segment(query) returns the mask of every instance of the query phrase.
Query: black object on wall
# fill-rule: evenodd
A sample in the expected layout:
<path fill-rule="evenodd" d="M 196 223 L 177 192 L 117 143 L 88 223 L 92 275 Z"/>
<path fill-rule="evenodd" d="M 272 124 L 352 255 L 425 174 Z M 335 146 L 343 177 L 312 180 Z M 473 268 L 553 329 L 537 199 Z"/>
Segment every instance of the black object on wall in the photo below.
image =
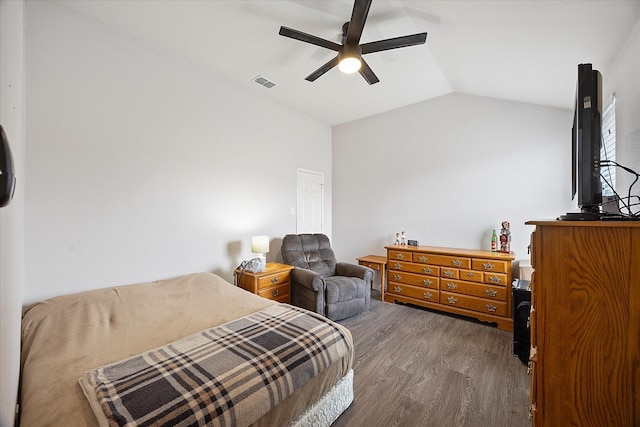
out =
<path fill-rule="evenodd" d="M 7 137 L 1 125 L 0 126 L 0 207 L 6 207 L 12 199 L 15 189 L 15 184 L 16 180 L 14 172 L 14 164 Z"/>
<path fill-rule="evenodd" d="M 522 280 L 517 280 L 513 285 L 512 291 L 513 319 L 513 352 L 524 364 L 528 364 L 530 352 L 530 328 L 529 324 L 531 305 L 531 300 L 530 281 Z"/>

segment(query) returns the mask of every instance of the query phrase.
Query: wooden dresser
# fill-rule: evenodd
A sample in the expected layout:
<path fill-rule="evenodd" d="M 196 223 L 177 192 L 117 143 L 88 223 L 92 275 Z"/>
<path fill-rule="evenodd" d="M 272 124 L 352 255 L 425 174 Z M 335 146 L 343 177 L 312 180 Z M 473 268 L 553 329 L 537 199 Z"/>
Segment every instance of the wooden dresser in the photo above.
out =
<path fill-rule="evenodd" d="M 388 268 L 388 287 L 384 299 L 388 302 L 399 302 L 408 303 L 475 318 L 485 322 L 496 323 L 500 329 L 513 330 L 511 302 L 512 262 L 514 258 L 511 254 L 496 252 L 423 246 L 387 246 Z"/>
<path fill-rule="evenodd" d="M 640 426 L 640 222 L 534 221 L 526 223 L 536 226 L 532 239 L 532 265 L 534 270 L 532 278 L 531 344 L 531 411 L 533 427 L 548 426 Z"/>

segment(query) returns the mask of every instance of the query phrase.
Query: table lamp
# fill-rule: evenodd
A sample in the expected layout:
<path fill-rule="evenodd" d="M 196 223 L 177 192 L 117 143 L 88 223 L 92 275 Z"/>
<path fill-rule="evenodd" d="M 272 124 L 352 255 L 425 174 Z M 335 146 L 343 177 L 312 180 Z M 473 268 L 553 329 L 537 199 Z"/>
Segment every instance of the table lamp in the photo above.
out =
<path fill-rule="evenodd" d="M 253 253 L 257 255 L 257 257 L 260 261 L 260 266 L 261 266 L 258 270 L 258 272 L 264 271 L 266 264 L 266 259 L 265 254 L 269 252 L 269 236 L 253 236 L 251 240 L 251 249 Z"/>

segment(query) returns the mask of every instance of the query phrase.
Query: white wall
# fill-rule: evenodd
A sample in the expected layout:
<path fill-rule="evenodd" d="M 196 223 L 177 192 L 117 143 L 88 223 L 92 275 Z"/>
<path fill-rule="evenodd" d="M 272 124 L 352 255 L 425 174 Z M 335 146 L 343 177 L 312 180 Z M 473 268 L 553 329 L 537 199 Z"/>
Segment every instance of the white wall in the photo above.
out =
<path fill-rule="evenodd" d="M 54 2 L 27 2 L 26 14 L 27 138 L 26 157 L 28 165 L 25 212 L 26 232 L 26 302 L 65 293 L 119 284 L 159 279 L 197 271 L 213 271 L 232 281 L 232 272 L 242 259 L 251 257 L 250 236 L 256 234 L 278 238 L 295 231 L 296 222 L 290 211 L 296 204 L 296 167 L 314 170 L 325 173 L 327 232 L 331 233 L 331 131 L 328 126 L 231 86 L 193 65 L 180 62 L 108 29 Z M 279 246 L 276 240 L 267 260 L 274 260 Z"/>
<path fill-rule="evenodd" d="M 24 5 L 22 1 L 0 1 L 0 123 L 3 127 L 8 138 L 13 157 L 17 182 L 14 198 L 8 206 L 0 209 L 0 426 L 13 426 L 18 389 L 20 350 L 20 331 L 24 281 L 24 179 L 25 175 L 24 136 L 25 117 L 24 104 Z"/>
<path fill-rule="evenodd" d="M 418 104 L 333 128 L 333 227 L 336 250 L 342 258 L 353 258 L 371 253 L 385 254 L 384 245 L 393 244 L 395 232 L 406 231 L 408 238 L 418 240 L 421 245 L 482 249 L 489 249 L 491 230 L 500 228 L 501 221 L 511 222 L 512 248 L 518 258 L 528 258 L 527 249 L 531 227 L 523 225 L 526 220 L 555 218 L 571 209 L 570 183 L 571 111 L 460 94 L 451 94 Z"/>
<path fill-rule="evenodd" d="M 640 174 L 640 20 L 635 26 L 630 36 L 616 57 L 611 67 L 603 71 L 604 99 L 608 99 L 612 92 L 616 94 L 616 161 Z M 622 196 L 626 196 L 634 176 L 619 169 L 617 170 L 616 191 Z M 640 195 L 640 184 L 636 183 L 631 194 Z M 636 206 L 636 213 L 640 208 Z"/>
<path fill-rule="evenodd" d="M 570 199 L 570 145 L 571 111 L 454 94 L 333 128 L 333 245 L 340 258 L 351 259 L 370 253 L 386 254 L 383 247 L 393 242 L 394 233 L 405 230 L 409 237 L 427 245 L 474 248 L 485 248 L 491 228 L 499 228 L 502 220 L 510 220 L 513 236 L 512 246 L 517 258 L 527 258 L 527 246 L 532 228 L 523 224 L 528 219 L 551 219 L 576 207 Z M 640 21 L 608 67 L 602 67 L 605 100 L 612 92 L 616 93 L 617 161 L 640 173 Z M 633 179 L 632 175 L 618 170 L 617 191 L 625 194 Z M 636 184 L 633 194 L 640 195 L 640 185 Z"/>

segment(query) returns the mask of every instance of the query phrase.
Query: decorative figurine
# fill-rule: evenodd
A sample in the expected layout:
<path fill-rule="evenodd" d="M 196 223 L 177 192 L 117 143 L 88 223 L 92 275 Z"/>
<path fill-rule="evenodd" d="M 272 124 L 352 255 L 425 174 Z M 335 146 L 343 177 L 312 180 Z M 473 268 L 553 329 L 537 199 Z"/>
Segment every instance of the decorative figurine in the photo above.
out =
<path fill-rule="evenodd" d="M 511 234 L 510 227 L 510 223 L 506 221 L 502 221 L 502 228 L 500 232 L 500 242 L 499 251 L 509 253 L 510 251 Z"/>
<path fill-rule="evenodd" d="M 404 246 L 406 245 L 406 235 L 404 231 L 402 231 L 401 236 L 401 245 Z"/>
<path fill-rule="evenodd" d="M 400 233 L 396 233 L 396 237 L 395 242 L 394 244 L 396 245 L 400 245 Z"/>

